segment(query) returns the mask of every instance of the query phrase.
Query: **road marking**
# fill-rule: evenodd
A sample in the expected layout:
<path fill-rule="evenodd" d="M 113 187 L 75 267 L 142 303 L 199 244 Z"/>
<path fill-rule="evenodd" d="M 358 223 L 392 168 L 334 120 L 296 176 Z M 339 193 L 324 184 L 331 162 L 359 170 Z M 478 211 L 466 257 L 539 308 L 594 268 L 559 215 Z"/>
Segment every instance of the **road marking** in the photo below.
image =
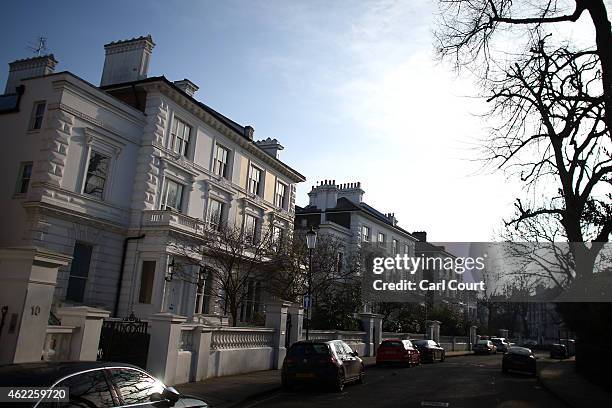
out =
<path fill-rule="evenodd" d="M 449 407 L 449 403 L 445 402 L 431 401 L 422 401 L 421 404 L 421 406 L 440 407 Z"/>

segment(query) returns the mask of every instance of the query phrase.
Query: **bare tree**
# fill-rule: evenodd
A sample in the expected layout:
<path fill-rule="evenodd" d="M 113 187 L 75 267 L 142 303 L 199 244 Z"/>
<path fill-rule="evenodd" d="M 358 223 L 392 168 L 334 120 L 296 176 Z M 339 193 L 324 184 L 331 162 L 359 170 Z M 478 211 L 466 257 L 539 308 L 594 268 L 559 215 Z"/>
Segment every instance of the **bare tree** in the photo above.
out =
<path fill-rule="evenodd" d="M 258 231 L 220 223 L 215 230 L 209 230 L 200 236 L 189 239 L 178 240 L 171 246 L 183 262 L 197 268 L 184 268 L 194 272 L 183 272 L 178 274 L 178 278 L 199 285 L 203 284 L 201 276 L 209 275 L 212 289 L 208 293 L 222 305 L 225 313 L 229 314 L 231 324 L 237 324 L 240 308 L 253 293 L 248 288 L 255 282 L 262 282 L 273 250 L 272 233 L 266 230 Z"/>
<path fill-rule="evenodd" d="M 590 279 L 596 258 L 612 232 L 612 141 L 610 132 L 612 100 L 612 35 L 604 2 L 600 0 L 576 0 L 568 11 L 564 9 L 568 3 L 547 0 L 535 5 L 523 3 L 519 6 L 508 0 L 441 0 L 442 10 L 440 28 L 437 33 L 439 57 L 453 59 L 457 67 L 468 67 L 480 75 L 483 92 L 491 106 L 488 117 L 496 121 L 485 144 L 485 160 L 497 167 L 510 170 L 520 178 L 531 198 L 517 197 L 514 216 L 505 223 L 518 229 L 524 222 L 560 223 L 565 241 L 569 241 L 578 279 Z M 577 21 L 585 13 L 590 16 L 596 34 L 593 48 L 581 49 L 555 39 L 547 30 L 551 24 Z M 523 52 L 513 43 L 514 56 L 509 49 L 502 53 L 493 46 L 499 33 L 518 30 L 527 38 Z"/>

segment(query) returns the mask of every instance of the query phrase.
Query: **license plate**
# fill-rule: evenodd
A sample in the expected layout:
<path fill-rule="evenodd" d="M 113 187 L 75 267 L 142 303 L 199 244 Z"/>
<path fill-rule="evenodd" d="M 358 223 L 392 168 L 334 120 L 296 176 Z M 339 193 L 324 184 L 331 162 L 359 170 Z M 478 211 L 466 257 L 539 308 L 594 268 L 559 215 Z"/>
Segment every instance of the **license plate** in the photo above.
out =
<path fill-rule="evenodd" d="M 296 378 L 314 378 L 314 374 L 310 373 L 297 373 L 296 376 Z"/>

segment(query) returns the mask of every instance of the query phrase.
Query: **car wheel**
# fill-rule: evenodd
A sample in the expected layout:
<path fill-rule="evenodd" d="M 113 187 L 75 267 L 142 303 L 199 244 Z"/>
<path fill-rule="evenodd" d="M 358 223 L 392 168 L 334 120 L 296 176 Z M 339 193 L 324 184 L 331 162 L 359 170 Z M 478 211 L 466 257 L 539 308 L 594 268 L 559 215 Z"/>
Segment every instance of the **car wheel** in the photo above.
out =
<path fill-rule="evenodd" d="M 362 366 L 359 377 L 358 378 L 357 383 L 360 384 L 364 384 L 365 380 L 365 371 L 363 366 Z"/>
<path fill-rule="evenodd" d="M 344 390 L 345 382 L 345 376 L 343 371 L 339 369 L 335 384 L 333 384 L 333 391 L 336 392 L 341 392 Z"/>

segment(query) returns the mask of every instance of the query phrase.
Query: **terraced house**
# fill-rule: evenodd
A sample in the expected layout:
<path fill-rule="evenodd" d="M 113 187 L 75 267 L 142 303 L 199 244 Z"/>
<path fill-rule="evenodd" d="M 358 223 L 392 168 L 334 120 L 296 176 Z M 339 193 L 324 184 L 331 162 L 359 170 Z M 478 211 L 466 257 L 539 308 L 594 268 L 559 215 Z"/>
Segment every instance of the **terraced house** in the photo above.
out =
<path fill-rule="evenodd" d="M 305 178 L 278 158 L 282 147 L 276 139 L 255 140 L 253 127 L 240 125 L 196 99 L 197 85 L 186 79 L 173 82 L 162 76 L 148 77 L 148 67 L 155 44 L 150 36 L 105 44 L 106 55 L 100 86 L 93 85 L 70 72 L 53 72 L 57 61 L 50 55 L 12 62 L 4 95 L 0 97 L 0 126 L 7 148 L 3 149 L 0 164 L 3 174 L 0 184 L 1 221 L 0 246 L 37 246 L 73 256 L 71 263 L 59 271 L 53 307 L 69 304 L 85 304 L 110 310 L 117 316 L 125 316 L 132 312 L 142 318 L 162 311 L 188 316 L 218 315 L 220 311 L 206 286 L 207 277 L 195 270 L 196 282 L 169 278 L 169 265 L 175 262 L 170 246 L 173 241 L 207 235 L 222 222 L 251 229 L 258 235 L 266 228 L 274 228 L 277 232 L 294 227 L 295 184 Z M 261 293 L 253 290 L 252 301 L 258 305 Z"/>

